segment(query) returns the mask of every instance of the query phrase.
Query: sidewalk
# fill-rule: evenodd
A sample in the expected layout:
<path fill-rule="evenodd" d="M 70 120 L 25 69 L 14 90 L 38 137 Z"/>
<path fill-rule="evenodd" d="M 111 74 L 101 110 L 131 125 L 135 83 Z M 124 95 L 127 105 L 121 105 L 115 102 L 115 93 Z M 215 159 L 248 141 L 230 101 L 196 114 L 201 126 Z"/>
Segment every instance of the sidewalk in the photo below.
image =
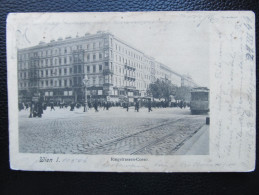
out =
<path fill-rule="evenodd" d="M 204 155 L 209 154 L 209 125 L 204 125 L 201 129 L 188 140 L 187 140 L 181 148 L 174 153 L 176 155 Z"/>

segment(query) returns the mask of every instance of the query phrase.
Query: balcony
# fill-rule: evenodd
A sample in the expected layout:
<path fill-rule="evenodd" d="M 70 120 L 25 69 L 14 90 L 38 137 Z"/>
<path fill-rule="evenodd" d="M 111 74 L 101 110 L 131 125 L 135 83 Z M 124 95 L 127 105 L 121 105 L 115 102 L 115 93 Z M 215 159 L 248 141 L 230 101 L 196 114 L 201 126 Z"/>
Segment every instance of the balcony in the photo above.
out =
<path fill-rule="evenodd" d="M 130 81 L 135 81 L 136 80 L 135 76 L 132 76 L 126 75 L 125 74 L 124 79 Z"/>
<path fill-rule="evenodd" d="M 114 84 L 110 83 L 106 82 L 108 83 L 104 83 L 103 86 L 105 87 L 114 86 L 112 85 Z"/>
<path fill-rule="evenodd" d="M 137 69 L 135 68 L 130 66 L 126 64 L 125 63 L 124 68 L 129 70 L 134 71 Z"/>
<path fill-rule="evenodd" d="M 125 86 L 125 89 L 128 90 L 136 90 L 136 87 L 134 86 Z"/>
<path fill-rule="evenodd" d="M 74 49 L 76 50 L 72 50 L 72 54 L 75 54 L 84 53 L 84 49 Z"/>
<path fill-rule="evenodd" d="M 113 74 L 113 70 L 109 69 L 103 69 L 103 75 L 106 75 Z"/>

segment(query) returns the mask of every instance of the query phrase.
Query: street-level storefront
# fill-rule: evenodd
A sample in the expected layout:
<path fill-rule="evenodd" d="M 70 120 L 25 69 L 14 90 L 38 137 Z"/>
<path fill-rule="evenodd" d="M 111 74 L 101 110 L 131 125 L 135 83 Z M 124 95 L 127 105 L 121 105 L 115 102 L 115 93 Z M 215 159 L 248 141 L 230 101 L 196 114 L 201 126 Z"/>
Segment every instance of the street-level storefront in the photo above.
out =
<path fill-rule="evenodd" d="M 106 101 L 106 95 L 104 95 L 104 92 L 103 87 L 98 86 L 100 87 L 91 86 L 93 87 L 88 87 L 87 90 L 87 97 L 89 102 L 90 100 L 90 102 L 95 100 L 96 98 L 99 101 Z"/>
<path fill-rule="evenodd" d="M 98 87 L 92 86 L 94 87 L 88 87 L 87 90 L 88 95 L 95 96 L 102 96 L 103 94 L 103 87 Z"/>
<path fill-rule="evenodd" d="M 108 102 L 115 102 L 113 103 L 119 102 L 119 97 L 118 96 L 110 95 L 112 96 L 107 96 L 107 98 L 106 98 Z"/>
<path fill-rule="evenodd" d="M 85 103 L 85 91 L 87 94 L 87 101 L 91 102 L 97 100 L 100 102 L 106 102 L 123 103 L 128 102 L 133 105 L 135 102 L 144 98 L 142 93 L 133 86 L 124 87 L 100 86 L 94 86 L 86 88 L 81 86 L 76 87 L 57 88 L 41 89 L 37 89 L 44 102 L 48 103 L 52 103 L 56 104 L 63 103 L 69 104 L 73 102 L 76 103 Z M 33 97 L 30 90 L 19 91 L 19 103 L 26 102 L 31 102 Z"/>
<path fill-rule="evenodd" d="M 50 102 L 55 104 L 62 103 L 70 103 L 75 101 L 74 92 L 72 88 L 65 88 L 61 89 L 55 89 L 41 90 L 41 93 L 45 102 Z"/>

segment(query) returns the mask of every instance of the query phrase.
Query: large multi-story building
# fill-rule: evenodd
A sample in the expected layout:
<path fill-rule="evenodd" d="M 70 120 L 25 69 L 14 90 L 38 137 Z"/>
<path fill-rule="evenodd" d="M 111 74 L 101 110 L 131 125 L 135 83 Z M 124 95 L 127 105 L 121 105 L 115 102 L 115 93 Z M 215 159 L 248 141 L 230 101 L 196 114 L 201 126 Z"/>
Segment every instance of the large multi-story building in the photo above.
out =
<path fill-rule="evenodd" d="M 182 75 L 181 80 L 181 86 L 186 86 L 192 88 L 198 87 L 198 83 L 197 85 L 193 80 L 190 75 Z"/>
<path fill-rule="evenodd" d="M 189 84 L 192 82 L 190 79 L 175 72 L 165 65 L 158 62 L 153 58 L 146 55 L 142 52 L 111 34 L 100 31 L 92 35 L 87 33 L 82 37 L 78 37 L 73 38 L 69 36 L 64 39 L 60 38 L 56 40 L 52 40 L 48 43 L 42 42 L 35 46 L 18 50 L 18 79 L 19 101 L 28 101 L 34 96 L 40 96 L 49 101 L 61 102 L 72 101 L 82 101 L 84 97 L 85 88 L 82 82 L 86 74 L 88 79 L 87 86 L 87 93 L 90 98 L 108 99 L 110 101 L 116 101 L 127 98 L 131 101 L 139 97 L 147 97 L 147 89 L 149 85 L 157 79 L 169 79 L 174 84 L 178 86 Z"/>

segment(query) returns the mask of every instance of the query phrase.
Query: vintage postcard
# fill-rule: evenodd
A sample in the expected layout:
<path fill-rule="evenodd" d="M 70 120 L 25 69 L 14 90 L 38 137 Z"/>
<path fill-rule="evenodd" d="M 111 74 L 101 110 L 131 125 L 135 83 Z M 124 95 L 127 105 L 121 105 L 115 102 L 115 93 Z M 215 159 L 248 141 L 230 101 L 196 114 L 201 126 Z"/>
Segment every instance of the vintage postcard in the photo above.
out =
<path fill-rule="evenodd" d="M 10 158 L 10 167 L 15 170 L 48 171 L 94 171 L 117 172 L 224 172 L 228 171 L 241 172 L 253 171 L 255 167 L 255 120 L 256 116 L 255 59 L 255 17 L 253 12 L 245 11 L 216 12 L 127 12 L 93 13 L 12 13 L 7 16 L 7 50 Z"/>

